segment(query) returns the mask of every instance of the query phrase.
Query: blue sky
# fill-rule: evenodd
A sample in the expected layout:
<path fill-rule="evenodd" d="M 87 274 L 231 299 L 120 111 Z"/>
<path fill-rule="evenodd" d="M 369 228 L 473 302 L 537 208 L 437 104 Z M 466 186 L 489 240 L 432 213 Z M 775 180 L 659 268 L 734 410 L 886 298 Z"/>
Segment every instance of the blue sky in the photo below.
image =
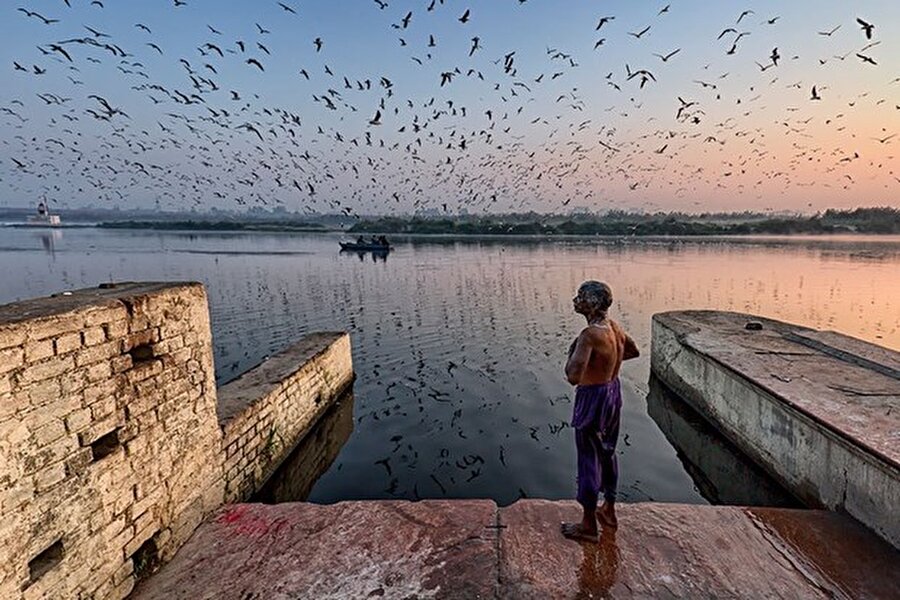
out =
<path fill-rule="evenodd" d="M 286 0 L 296 15 L 267 0 L 251 2 L 192 0 L 177 8 L 171 0 L 102 0 L 103 8 L 82 0 L 29 0 L 0 7 L 0 181 L 0 205 L 25 205 L 44 195 L 59 206 L 101 206 L 242 209 L 257 205 L 302 211 L 407 212 L 431 207 L 445 212 L 630 208 L 640 210 L 804 210 L 878 204 L 898 205 L 900 139 L 888 137 L 900 131 L 899 2 L 551 2 L 546 0 L 444 1 L 389 2 Z M 89 37 L 102 45 L 62 42 L 71 62 L 49 44 Z M 867 40 L 855 18 L 875 24 L 873 39 Z M 654 74 L 644 85 L 627 74 L 642 69 Z M 90 95 L 98 95 L 129 116 L 109 111 Z M 59 22 L 48 24 L 17 9 L 23 8 Z M 744 32 L 733 54 L 726 54 L 737 32 Z M 779 65 L 769 65 L 773 47 L 780 55 Z M 596 31 L 600 16 L 616 17 Z M 441 73 L 453 73 L 450 83 L 441 86 Z M 861 52 L 878 64 L 864 63 L 855 53 Z M 468 56 L 475 35 L 481 48 Z M 94 37 L 85 25 L 111 37 Z M 691 105 L 679 115 L 680 98 Z M 257 58 L 266 71 L 245 62 Z M 681 49 L 665 62 L 657 57 Z M 507 69 L 503 57 L 515 52 Z"/>

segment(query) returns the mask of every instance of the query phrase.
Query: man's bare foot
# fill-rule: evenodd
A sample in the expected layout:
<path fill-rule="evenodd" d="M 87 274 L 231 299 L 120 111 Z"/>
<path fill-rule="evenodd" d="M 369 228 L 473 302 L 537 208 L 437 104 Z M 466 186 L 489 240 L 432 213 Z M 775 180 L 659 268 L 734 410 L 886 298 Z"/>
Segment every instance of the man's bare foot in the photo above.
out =
<path fill-rule="evenodd" d="M 615 514 L 614 504 L 604 501 L 597 510 L 596 513 L 597 518 L 600 523 L 614 529 L 618 526 L 617 518 Z"/>
<path fill-rule="evenodd" d="M 598 542 L 598 533 L 595 527 L 593 531 L 592 531 L 580 523 L 565 523 L 565 522 L 560 525 L 561 534 L 566 538 L 578 541 L 585 541 L 594 543 Z"/>

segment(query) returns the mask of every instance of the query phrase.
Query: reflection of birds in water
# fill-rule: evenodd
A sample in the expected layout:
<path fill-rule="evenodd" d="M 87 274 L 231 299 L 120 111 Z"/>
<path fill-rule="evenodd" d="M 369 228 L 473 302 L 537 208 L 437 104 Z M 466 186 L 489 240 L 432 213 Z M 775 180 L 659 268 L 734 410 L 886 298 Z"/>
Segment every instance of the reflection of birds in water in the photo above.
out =
<path fill-rule="evenodd" d="M 658 47 L 648 47 L 679 10 L 677 3 L 658 10 L 659 24 L 626 23 L 611 14 L 577 25 L 581 38 L 550 40 L 539 60 L 525 60 L 535 42 L 524 37 L 503 45 L 479 12 L 442 11 L 433 1 L 424 14 L 382 2 L 365 3 L 372 36 L 386 39 L 404 58 L 404 70 L 388 61 L 379 69 L 367 69 L 331 56 L 351 34 L 327 27 L 293 38 L 300 2 L 268 2 L 272 13 L 247 2 L 247 28 L 213 21 L 215 13 L 192 13 L 188 2 L 153 5 L 149 15 L 173 24 L 164 31 L 140 15 L 116 28 L 107 20 L 86 27 L 78 6 L 56 5 L 50 19 L 25 7 L 11 13 L 34 33 L 35 45 L 12 47 L 8 75 L 15 79 L 0 114 L 9 131 L 5 186 L 28 198 L 41 189 L 77 180 L 81 195 L 109 205 L 135 197 L 155 197 L 165 208 L 286 209 L 348 216 L 433 209 L 444 216 L 493 210 L 527 212 L 536 197 L 555 197 L 555 207 L 606 208 L 599 197 L 681 194 L 701 199 L 703 190 L 740 195 L 764 184 L 778 194 L 815 179 L 845 185 L 857 174 L 841 171 L 863 163 L 870 148 L 824 147 L 809 140 L 816 127 L 835 135 L 854 114 L 896 114 L 890 103 L 875 104 L 875 90 L 858 88 L 854 106 L 830 113 L 827 123 L 808 122 L 838 97 L 826 81 L 832 60 L 813 76 L 803 73 L 796 97 L 784 101 L 764 91 L 792 83 L 773 78 L 790 59 L 774 50 L 765 64 L 740 63 L 739 44 L 787 26 L 787 14 L 771 29 L 745 11 L 708 29 L 703 39 L 722 42 L 716 58 L 699 57 L 678 41 L 696 31 L 678 33 Z M 478 424 L 494 416 L 499 403 L 520 399 L 498 384 L 522 376 L 496 346 L 460 349 L 465 340 L 458 340 L 457 351 L 413 341 L 379 367 L 386 376 L 412 378 L 364 404 L 360 419 L 390 426 L 405 412 L 416 416 L 425 432 L 453 439 L 454 459 L 479 439 Z M 520 331 L 497 314 L 473 325 L 473 314 L 451 324 L 468 332 L 479 326 L 500 341 L 524 335 L 539 356 L 554 357 L 555 341 Z M 805 24 L 790 24 L 831 53 L 857 53 L 862 76 L 882 74 L 878 49 L 852 50 L 838 46 L 840 23 L 822 33 Z M 561 430 L 556 412 L 511 425 L 519 441 L 535 448 Z M 476 449 L 486 462 L 472 483 L 481 485 L 510 459 L 516 445 L 508 441 L 505 454 L 493 447 Z M 423 325 L 423 307 L 399 316 L 403 324 L 384 323 L 384 331 L 408 336 Z M 225 370 L 241 371 L 258 353 L 249 340 L 222 363 Z M 373 327 L 365 313 L 336 312 L 329 326 Z M 893 146 L 891 131 L 865 130 L 856 139 L 875 148 Z M 652 87 L 658 76 L 667 91 L 664 113 L 653 112 Z M 397 459 L 392 464 L 398 494 L 410 493 L 409 476 Z M 601 88 L 588 90 L 577 77 L 602 64 Z M 367 298 L 329 298 L 370 309 L 382 291 L 369 288 Z M 608 48 L 613 56 L 628 44 L 630 64 L 597 63 Z M 777 117 L 779 144 L 771 144 L 773 130 L 753 123 L 769 112 Z M 276 81 L 293 90 L 289 103 L 270 93 Z M 434 481 L 420 477 L 417 494 L 438 491 Z M 372 264 L 362 255 L 340 265 L 359 269 Z M 876 37 L 875 25 L 857 20 L 867 41 Z M 440 472 L 442 485 L 453 491 L 465 488 Z M 449 300 L 433 318 L 450 318 L 454 311 Z M 653 57 L 659 51 L 654 69 L 630 69 Z M 175 43 L 168 29 L 183 31 L 188 44 Z M 261 332 L 251 340 L 268 351 L 271 343 Z M 452 301 L 488 305 L 460 292 Z M 22 91 L 39 81 L 40 101 Z M 472 402 L 458 418 L 452 416 L 466 395 Z M 390 272 L 395 259 L 368 274 Z M 528 11 L 532 3 L 499 9 Z M 778 40 L 781 49 L 805 46 Z M 321 286 L 312 296 L 329 297 Z M 397 45 L 398 30 L 408 45 Z M 634 205 L 649 209 L 651 199 Z"/>

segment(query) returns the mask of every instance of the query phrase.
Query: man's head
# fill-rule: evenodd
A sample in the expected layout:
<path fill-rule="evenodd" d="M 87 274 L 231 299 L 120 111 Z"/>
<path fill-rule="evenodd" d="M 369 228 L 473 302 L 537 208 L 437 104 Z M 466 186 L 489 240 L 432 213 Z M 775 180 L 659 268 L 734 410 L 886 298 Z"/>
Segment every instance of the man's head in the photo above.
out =
<path fill-rule="evenodd" d="M 605 317 L 608 310 L 612 303 L 612 293 L 611 288 L 606 284 L 598 281 L 590 280 L 584 282 L 579 286 L 577 294 L 573 301 L 574 308 L 575 312 L 586 316 L 588 319 Z"/>

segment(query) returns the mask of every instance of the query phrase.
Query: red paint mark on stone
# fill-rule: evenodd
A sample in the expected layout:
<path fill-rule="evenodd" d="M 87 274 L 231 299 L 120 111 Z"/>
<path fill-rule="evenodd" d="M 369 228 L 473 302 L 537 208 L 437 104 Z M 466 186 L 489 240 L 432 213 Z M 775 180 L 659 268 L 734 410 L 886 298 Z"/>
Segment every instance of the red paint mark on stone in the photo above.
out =
<path fill-rule="evenodd" d="M 271 521 L 266 518 L 255 515 L 251 513 L 250 507 L 239 505 L 228 509 L 216 519 L 216 523 L 222 523 L 230 526 L 227 531 L 229 535 L 257 535 L 274 534 L 281 530 L 288 523 L 283 519 L 276 519 Z"/>
<path fill-rule="evenodd" d="M 232 506 L 215 520 L 218 523 L 234 523 L 240 520 L 247 511 L 247 506 Z"/>

